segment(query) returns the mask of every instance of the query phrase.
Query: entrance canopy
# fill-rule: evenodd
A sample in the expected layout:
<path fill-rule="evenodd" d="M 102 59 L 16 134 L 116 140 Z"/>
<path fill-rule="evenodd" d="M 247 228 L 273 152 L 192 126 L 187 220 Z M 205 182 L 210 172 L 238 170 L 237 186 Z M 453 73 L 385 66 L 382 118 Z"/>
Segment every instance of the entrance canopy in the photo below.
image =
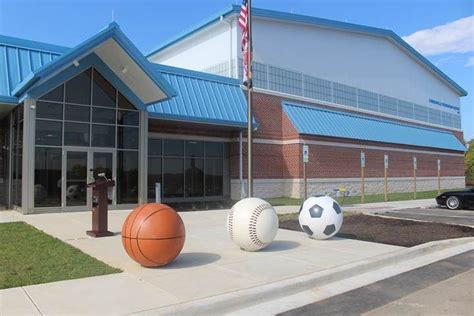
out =
<path fill-rule="evenodd" d="M 0 38 L 0 45 L 2 39 L 7 40 L 3 50 L 0 49 L 0 55 L 6 55 L 0 63 L 0 76 L 5 76 L 5 87 L 0 87 L 0 104 L 16 105 L 28 97 L 36 98 L 45 92 L 46 88 L 54 88 L 47 82 L 52 78 L 59 75 L 59 77 L 74 73 L 73 68 L 81 68 L 82 61 L 89 61 L 92 56 L 96 57 L 107 66 L 114 75 L 122 84 L 127 86 L 139 102 L 136 106 L 144 110 L 146 109 L 146 105 L 169 99 L 175 95 L 175 91 L 167 81 L 158 73 L 152 70 L 149 63 L 141 53 L 124 34 L 116 23 L 112 23 L 97 34 L 72 49 L 51 45 L 44 46 L 45 44 L 27 41 L 18 44 L 18 40 L 5 37 Z M 60 78 L 66 80 L 71 78 Z"/>

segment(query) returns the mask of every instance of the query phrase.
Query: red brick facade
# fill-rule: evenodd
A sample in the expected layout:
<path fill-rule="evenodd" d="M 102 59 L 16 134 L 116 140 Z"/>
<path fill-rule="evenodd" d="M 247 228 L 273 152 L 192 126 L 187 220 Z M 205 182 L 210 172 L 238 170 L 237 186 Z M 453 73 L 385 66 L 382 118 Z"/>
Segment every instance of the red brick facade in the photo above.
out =
<path fill-rule="evenodd" d="M 257 130 L 254 134 L 254 179 L 297 179 L 303 177 L 302 146 L 305 142 L 309 144 L 310 154 L 310 160 L 307 166 L 307 177 L 312 178 L 360 178 L 360 152 L 364 151 L 366 158 L 366 165 L 365 174 L 367 178 L 379 178 L 384 176 L 384 153 L 389 156 L 388 177 L 413 177 L 413 157 L 417 156 L 417 177 L 437 177 L 437 159 L 441 160 L 441 176 L 457 176 L 462 177 L 464 173 L 464 160 L 461 152 L 392 144 L 360 141 L 327 137 L 305 136 L 300 136 L 282 109 L 282 101 L 287 100 L 277 96 L 261 93 L 254 93 L 254 115 L 259 125 Z M 149 132 L 225 138 L 230 141 L 230 174 L 232 179 L 239 179 L 239 156 L 238 129 L 212 126 L 200 124 L 168 122 L 157 120 L 149 120 Z M 243 147 L 243 174 L 246 179 L 247 146 L 245 141 Z M 462 133 L 452 132 L 458 137 L 462 137 Z"/>
<path fill-rule="evenodd" d="M 360 152 L 364 151 L 366 158 L 365 177 L 384 177 L 384 154 L 389 155 L 389 162 L 388 177 L 413 177 L 413 156 L 417 157 L 417 177 L 437 177 L 437 159 L 441 160 L 441 176 L 464 176 L 464 160 L 461 152 L 392 144 L 360 141 L 325 137 L 301 137 L 282 110 L 282 101 L 287 100 L 277 96 L 255 92 L 253 101 L 255 117 L 260 126 L 254 134 L 254 179 L 274 179 L 303 178 L 301 151 L 302 153 L 302 143 L 308 142 L 310 151 L 310 161 L 307 166 L 307 177 L 312 178 L 359 178 L 361 173 L 360 162 Z M 239 160 L 238 144 L 233 143 L 231 147 L 231 178 L 238 178 L 239 172 Z M 244 179 L 246 176 L 246 143 L 243 147 L 244 157 Z M 311 142 L 337 143 L 339 146 L 312 144 Z M 363 148 L 364 146 L 383 147 L 379 150 Z M 273 144 L 263 144 L 258 142 L 262 140 L 270 140 Z M 458 137 L 462 137 L 462 133 L 452 132 Z M 430 153 L 422 153 L 417 151 L 426 151 Z M 399 150 L 389 150 L 395 148 Z"/>

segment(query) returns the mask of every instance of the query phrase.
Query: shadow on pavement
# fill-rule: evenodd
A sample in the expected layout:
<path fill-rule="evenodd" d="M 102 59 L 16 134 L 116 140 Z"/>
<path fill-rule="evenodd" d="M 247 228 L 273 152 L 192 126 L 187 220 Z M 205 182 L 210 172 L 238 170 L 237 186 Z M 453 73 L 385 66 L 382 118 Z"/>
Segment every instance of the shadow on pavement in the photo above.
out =
<path fill-rule="evenodd" d="M 185 253 L 181 253 L 174 261 L 167 265 L 159 268 L 160 270 L 175 269 L 181 269 L 185 268 L 196 267 L 205 265 L 210 264 L 219 260 L 221 256 L 214 253 L 198 252 L 189 252 Z"/>

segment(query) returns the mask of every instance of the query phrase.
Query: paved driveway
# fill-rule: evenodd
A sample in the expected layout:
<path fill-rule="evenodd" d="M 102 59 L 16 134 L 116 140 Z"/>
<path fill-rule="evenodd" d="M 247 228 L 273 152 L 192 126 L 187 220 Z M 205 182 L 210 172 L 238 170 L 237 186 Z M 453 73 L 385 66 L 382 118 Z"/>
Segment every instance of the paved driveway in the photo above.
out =
<path fill-rule="evenodd" d="M 450 224 L 471 226 L 474 227 L 474 210 L 450 210 L 443 208 L 438 208 L 435 207 L 431 208 L 415 208 L 395 210 L 391 211 L 383 212 L 377 214 L 393 217 L 407 219 L 411 219 Z"/>

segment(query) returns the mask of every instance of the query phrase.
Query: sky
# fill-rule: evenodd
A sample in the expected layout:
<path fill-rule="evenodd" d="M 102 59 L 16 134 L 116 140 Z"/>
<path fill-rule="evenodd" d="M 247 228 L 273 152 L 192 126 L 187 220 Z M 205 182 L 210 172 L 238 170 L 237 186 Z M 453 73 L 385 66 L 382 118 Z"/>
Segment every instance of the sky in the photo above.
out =
<path fill-rule="evenodd" d="M 402 37 L 468 92 L 469 96 L 461 98 L 462 123 L 465 139 L 474 139 L 474 0 L 252 0 L 254 7 L 284 11 L 382 28 L 391 29 Z M 96 33 L 113 20 L 119 23 L 122 29 L 144 54 L 149 53 L 163 41 L 199 22 L 214 13 L 232 4 L 240 4 L 242 1 L 220 0 L 123 0 L 119 1 L 99 0 L 0 0 L 0 34 L 18 37 L 72 47 Z"/>

